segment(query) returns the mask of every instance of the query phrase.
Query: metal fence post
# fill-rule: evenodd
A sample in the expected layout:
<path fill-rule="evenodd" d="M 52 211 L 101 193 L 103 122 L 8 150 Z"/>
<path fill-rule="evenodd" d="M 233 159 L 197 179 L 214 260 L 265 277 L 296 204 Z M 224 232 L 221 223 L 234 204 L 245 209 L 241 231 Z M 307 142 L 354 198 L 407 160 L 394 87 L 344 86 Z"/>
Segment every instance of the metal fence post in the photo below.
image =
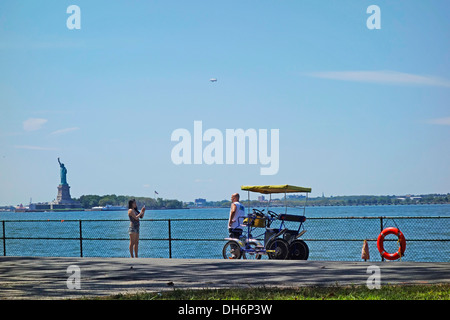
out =
<path fill-rule="evenodd" d="M 383 218 L 384 217 L 380 216 L 380 234 L 383 230 Z M 385 260 L 383 256 L 381 256 L 381 260 L 383 261 Z"/>
<path fill-rule="evenodd" d="M 83 257 L 83 253 L 82 240 L 82 220 L 79 220 L 79 233 L 80 249 L 80 257 Z"/>
<path fill-rule="evenodd" d="M 169 258 L 172 258 L 172 248 L 171 241 L 172 243 L 171 230 L 171 221 L 172 220 L 168 219 L 168 236 L 169 252 Z"/>
<path fill-rule="evenodd" d="M 4 254 L 2 255 L 6 256 L 6 244 L 5 229 L 5 222 L 3 219 L 2 223 L 3 237 L 3 250 Z"/>

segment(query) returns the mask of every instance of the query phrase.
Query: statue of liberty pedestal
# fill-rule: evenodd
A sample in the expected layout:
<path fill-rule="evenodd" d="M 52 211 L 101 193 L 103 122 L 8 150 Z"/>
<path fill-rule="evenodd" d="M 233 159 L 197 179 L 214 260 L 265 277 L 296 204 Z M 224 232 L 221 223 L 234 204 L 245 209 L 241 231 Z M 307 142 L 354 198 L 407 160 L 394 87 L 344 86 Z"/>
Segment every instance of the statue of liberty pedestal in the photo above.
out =
<path fill-rule="evenodd" d="M 70 193 L 70 187 L 67 182 L 67 170 L 64 164 L 60 162 L 60 158 L 58 158 L 58 162 L 60 167 L 60 183 L 57 188 L 58 192 L 57 195 L 56 200 L 50 203 L 50 210 L 63 210 L 76 211 L 83 210 L 81 203 L 77 201 L 72 199 Z"/>
<path fill-rule="evenodd" d="M 58 162 L 60 166 L 60 183 L 58 187 L 58 192 L 56 202 L 59 204 L 69 204 L 73 202 L 70 195 L 70 187 L 67 182 L 67 170 L 64 164 L 60 162 L 60 158 L 58 158 Z"/>

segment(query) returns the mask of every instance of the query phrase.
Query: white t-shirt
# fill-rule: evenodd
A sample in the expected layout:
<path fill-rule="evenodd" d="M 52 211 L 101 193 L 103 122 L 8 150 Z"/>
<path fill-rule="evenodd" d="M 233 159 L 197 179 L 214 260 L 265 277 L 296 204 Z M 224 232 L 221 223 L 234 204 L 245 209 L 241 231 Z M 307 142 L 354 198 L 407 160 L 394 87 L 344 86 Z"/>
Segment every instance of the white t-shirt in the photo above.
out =
<path fill-rule="evenodd" d="M 243 205 L 238 202 L 234 202 L 234 203 L 236 206 L 236 210 L 234 218 L 235 221 L 231 222 L 230 228 L 238 228 L 243 229 L 240 226 L 243 222 L 245 215 L 245 209 Z M 230 211 L 230 216 L 231 214 L 231 209 Z"/>

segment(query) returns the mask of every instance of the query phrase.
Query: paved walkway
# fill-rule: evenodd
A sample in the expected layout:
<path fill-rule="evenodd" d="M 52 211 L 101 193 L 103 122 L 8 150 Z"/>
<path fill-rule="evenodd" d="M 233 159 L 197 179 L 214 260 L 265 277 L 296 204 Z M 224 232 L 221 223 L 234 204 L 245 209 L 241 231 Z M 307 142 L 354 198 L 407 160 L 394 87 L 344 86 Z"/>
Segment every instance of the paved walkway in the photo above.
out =
<path fill-rule="evenodd" d="M 321 286 L 342 285 L 365 285 L 368 278 L 367 268 L 371 265 L 379 266 L 381 271 L 381 284 L 417 284 L 450 283 L 450 263 L 386 262 L 347 262 L 319 261 L 233 260 L 190 259 L 114 258 L 29 257 L 0 257 L 0 299 L 60 299 L 87 296 L 98 296 L 129 292 L 146 291 L 156 292 L 176 288 L 209 288 L 274 286 L 289 287 L 317 285 Z M 81 289 L 67 289 L 67 280 L 73 273 L 67 273 L 67 268 L 72 265 L 79 266 Z"/>

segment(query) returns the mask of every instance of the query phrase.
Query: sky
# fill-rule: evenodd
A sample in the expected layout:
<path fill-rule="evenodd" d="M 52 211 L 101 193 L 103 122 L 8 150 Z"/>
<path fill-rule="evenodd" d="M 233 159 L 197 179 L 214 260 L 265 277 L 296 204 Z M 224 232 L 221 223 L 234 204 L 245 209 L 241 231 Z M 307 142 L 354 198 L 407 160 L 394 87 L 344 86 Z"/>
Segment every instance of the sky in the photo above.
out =
<path fill-rule="evenodd" d="M 450 7 L 448 0 L 421 1 L 351 0 L 285 1 L 264 0 L 196 1 L 30 1 L 1 0 L 0 5 L 0 205 L 53 201 L 56 197 L 60 176 L 58 156 L 65 165 L 72 198 L 87 194 L 109 194 L 166 198 L 192 202 L 196 197 L 211 200 L 227 199 L 243 185 L 289 184 L 312 188 L 311 196 L 428 194 L 450 192 L 450 21 L 447 14 Z M 262 160 L 259 156 L 256 164 L 250 163 L 248 154 L 244 164 L 184 164 L 175 164 L 171 156 L 173 149 L 179 142 L 171 139 L 174 130 L 183 129 L 191 134 L 191 152 L 194 153 L 194 121 L 201 121 L 203 133 L 209 129 L 223 136 L 224 153 L 227 129 L 254 129 L 260 142 L 261 130 L 278 129 L 278 170 L 272 175 L 261 175 Z M 378 5 L 379 15 L 366 11 L 370 5 Z M 379 23 L 380 29 L 368 29 L 368 20 Z M 79 14 L 67 8 L 72 5 L 78 6 Z M 275 152 L 275 145 L 269 142 L 265 146 Z M 251 153 L 249 142 L 244 152 Z M 203 141 L 202 150 L 211 142 Z M 72 28 L 78 21 L 80 28 Z"/>

